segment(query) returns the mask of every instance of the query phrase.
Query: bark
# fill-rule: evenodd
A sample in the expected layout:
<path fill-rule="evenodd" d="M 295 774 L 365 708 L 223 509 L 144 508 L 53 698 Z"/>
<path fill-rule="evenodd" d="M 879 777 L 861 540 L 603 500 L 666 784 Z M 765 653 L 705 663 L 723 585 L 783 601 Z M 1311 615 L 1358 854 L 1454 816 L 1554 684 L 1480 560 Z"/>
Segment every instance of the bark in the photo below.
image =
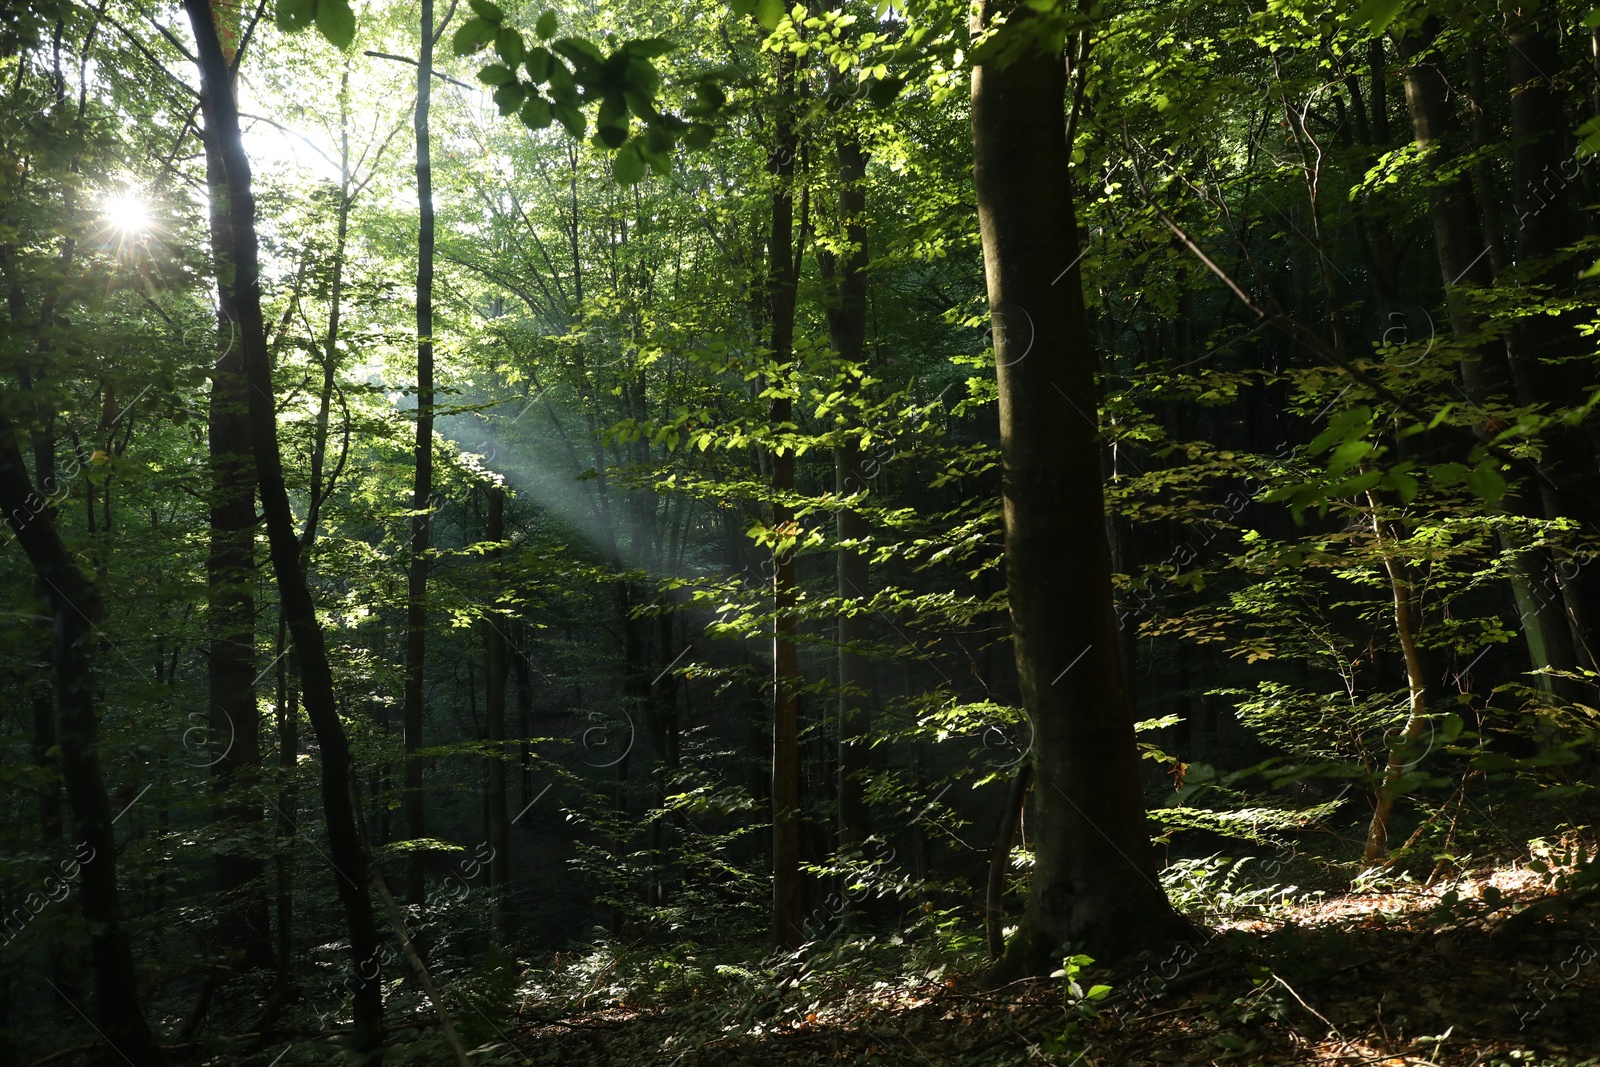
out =
<path fill-rule="evenodd" d="M 416 302 L 417 355 L 417 419 L 414 456 L 413 510 L 407 593 L 405 668 L 402 726 L 405 761 L 403 799 L 406 837 L 414 839 L 426 836 L 421 762 L 415 755 L 422 745 L 426 627 L 426 595 L 432 486 L 432 445 L 434 416 L 432 291 L 435 230 L 431 175 L 430 115 L 432 58 L 434 38 L 433 0 L 422 0 L 420 49 L 415 110 L 416 179 L 419 208 Z M 414 907 L 425 903 L 425 854 L 414 849 L 406 854 L 406 901 Z"/>
<path fill-rule="evenodd" d="M 1465 298 L 1468 289 L 1489 286 L 1494 280 L 1491 249 L 1482 232 L 1469 179 L 1454 163 L 1460 154 L 1453 142 L 1455 131 L 1447 95 L 1449 83 L 1439 55 L 1431 49 L 1439 26 L 1432 20 L 1402 40 L 1401 54 L 1406 61 L 1405 94 L 1415 142 L 1430 153 L 1434 172 L 1456 176 L 1428 183 L 1429 211 L 1452 331 L 1458 338 L 1469 339 L 1481 334 L 1486 324 Z M 1576 663 L 1577 651 L 1563 596 L 1551 593 L 1562 588 L 1547 553 L 1530 549 L 1511 531 L 1500 531 L 1501 548 L 1513 553 L 1512 589 L 1534 667 L 1570 671 Z M 1485 406 L 1527 399 L 1532 384 L 1523 373 L 1516 374 L 1503 342 L 1491 339 L 1476 342 L 1466 350 L 1459 366 L 1465 393 L 1479 409 L 1483 422 L 1476 431 L 1482 439 L 1492 435 Z M 1508 511 L 1530 517 L 1544 517 L 1553 500 L 1518 489 L 1503 502 Z M 1579 692 L 1568 684 L 1541 674 L 1539 683 L 1551 691 L 1575 697 Z"/>
<path fill-rule="evenodd" d="M 116 850 L 112 813 L 99 762 L 98 720 L 92 662 L 103 605 L 99 591 L 78 566 L 59 535 L 52 517 L 33 506 L 40 500 L 28 476 L 12 422 L 0 416 L 0 513 L 21 545 L 41 585 L 48 590 L 53 627 L 51 653 L 55 694 L 58 765 L 72 811 L 73 837 L 89 855 L 79 863 L 79 906 L 89 932 L 96 989 L 96 1025 L 104 1037 L 135 1067 L 165 1062 L 141 1009 L 138 976 L 121 918 L 116 883 Z"/>
<path fill-rule="evenodd" d="M 350 790 L 353 766 L 348 740 L 337 710 L 332 673 L 324 638 L 301 564 L 301 549 L 287 495 L 278 442 L 272 372 L 260 302 L 260 271 L 250 167 L 243 146 L 230 74 L 206 0 L 184 0 L 196 42 L 206 126 L 216 131 L 227 183 L 227 205 L 232 227 L 234 268 L 233 287 L 238 309 L 242 355 L 248 388 L 249 421 L 261 504 L 265 515 L 270 554 L 284 616 L 299 659 L 304 702 L 321 750 L 322 795 L 327 831 L 327 848 L 345 913 L 352 963 L 361 979 L 354 995 L 354 1048 L 365 1054 L 380 1049 L 383 1041 L 382 984 L 371 971 L 378 966 L 376 930 Z"/>
<path fill-rule="evenodd" d="M 1003 929 L 1005 917 L 1004 899 L 1007 876 L 1010 870 L 1012 848 L 1022 820 L 1023 811 L 1032 782 L 1032 764 L 1025 763 L 1017 769 L 1012 781 L 990 853 L 985 898 L 985 924 L 986 946 L 992 959 L 999 959 L 1004 951 Z"/>
<path fill-rule="evenodd" d="M 1578 235 L 1571 189 L 1579 164 L 1567 150 L 1568 128 L 1550 73 L 1561 70 L 1561 56 L 1554 30 L 1536 14 L 1522 14 L 1509 31 L 1508 65 L 1512 148 L 1512 204 L 1517 213 L 1515 259 L 1517 280 L 1542 297 L 1560 298 L 1572 295 L 1577 272 L 1570 256 L 1561 253 Z M 1522 400 L 1554 411 L 1580 401 L 1591 389 L 1590 372 L 1583 358 L 1587 343 L 1578 331 L 1588 319 L 1581 310 L 1576 313 L 1530 315 L 1518 321 L 1513 338 L 1513 373 L 1526 390 Z M 1546 432 L 1541 467 L 1550 483 L 1541 487 L 1547 517 L 1569 516 L 1593 530 L 1600 516 L 1594 504 L 1594 443 L 1581 429 L 1559 426 Z M 1586 567 L 1561 583 L 1575 651 L 1581 665 L 1593 669 L 1597 664 L 1591 627 L 1600 615 L 1600 580 Z M 1561 683 L 1556 691 L 1587 704 L 1595 703 L 1595 688 Z"/>
<path fill-rule="evenodd" d="M 1065 78 L 1060 56 L 1033 46 L 1005 66 L 992 61 L 975 64 L 972 81 L 975 183 L 999 385 L 1006 571 L 1017 671 L 1025 709 L 1034 728 L 1035 864 L 1026 913 L 994 977 L 1049 973 L 1070 941 L 1097 959 L 1111 959 L 1160 943 L 1186 931 L 1156 879 L 1138 770 L 1132 712 L 1118 650 L 1100 469 L 1093 356 L 1076 263 L 1079 246 L 1063 121 Z M 973 17 L 979 32 L 996 13 L 1010 16 L 1009 33 L 1029 33 L 1032 17 L 1025 6 L 984 4 Z"/>
<path fill-rule="evenodd" d="M 795 552 L 778 541 L 773 548 L 773 593 L 774 599 L 772 767 L 773 867 L 772 934 L 776 946 L 793 949 L 803 941 L 803 903 L 800 876 L 799 747 L 799 679 L 796 608 L 798 597 Z M 798 274 L 794 235 L 794 179 L 799 143 L 792 97 L 795 90 L 794 58 L 784 52 L 778 59 L 776 132 L 767 167 L 773 179 L 769 239 L 768 305 L 774 386 L 786 381 L 792 361 Z M 772 455 L 772 529 L 780 539 L 795 532 L 794 511 L 787 498 L 795 488 L 795 455 L 793 449 L 776 446 Z M 782 394 L 771 399 L 768 424 L 779 434 L 792 423 L 792 399 Z"/>
<path fill-rule="evenodd" d="M 870 626 L 862 604 L 871 598 L 869 558 L 865 549 L 855 547 L 870 538 L 870 526 L 859 510 L 845 506 L 838 511 L 837 594 L 841 603 L 838 625 L 839 713 L 838 796 L 840 850 L 860 846 L 872 832 L 871 814 L 865 800 L 865 780 L 869 770 L 870 697 L 873 690 L 873 661 L 863 649 L 871 638 Z M 843 223 L 845 249 L 835 299 L 827 314 L 831 345 L 845 364 L 844 388 L 848 397 L 859 396 L 858 373 L 864 373 L 868 263 L 864 186 L 866 158 L 857 137 L 847 134 L 838 142 L 839 210 Z M 835 449 L 836 490 L 842 498 L 868 492 L 864 452 L 859 439 L 847 432 Z M 825 273 L 834 274 L 833 262 L 826 262 Z"/>
<path fill-rule="evenodd" d="M 505 628 L 510 623 L 503 612 L 491 611 L 486 616 L 486 736 L 490 750 L 488 769 L 487 798 L 490 848 L 489 879 L 492 903 L 492 928 L 497 942 L 505 947 L 511 934 L 509 895 L 510 824 L 508 812 L 507 771 L 505 739 L 507 682 L 509 677 Z M 488 508 L 485 536 L 494 546 L 486 556 L 495 591 L 504 588 L 500 562 L 504 537 L 504 490 L 497 485 L 487 488 Z"/>
<path fill-rule="evenodd" d="M 207 575 L 209 627 L 208 674 L 210 739 L 224 749 L 212 765 L 213 817 L 233 837 L 253 837 L 263 828 L 263 810 L 253 789 L 259 781 L 261 747 L 255 688 L 255 470 L 252 462 L 237 302 L 233 290 L 233 250 L 226 181 L 217 131 L 207 123 L 203 132 L 210 206 L 210 235 L 218 285 L 218 359 L 213 363 L 208 418 L 211 478 Z M 235 966 L 245 970 L 274 966 L 266 899 L 262 890 L 265 861 L 249 854 L 219 853 L 215 859 L 217 890 L 222 897 L 221 936 Z"/>
<path fill-rule="evenodd" d="M 1399 533 L 1380 520 L 1376 498 L 1369 493 L 1373 531 L 1379 543 L 1392 593 L 1397 636 L 1401 647 L 1408 681 L 1409 711 L 1399 741 L 1390 751 L 1384 773 L 1376 793 L 1374 810 L 1365 843 L 1363 860 L 1369 865 L 1377 862 L 1386 852 L 1389 820 L 1400 792 L 1400 780 L 1406 771 L 1425 755 L 1417 746 L 1427 722 L 1427 709 L 1425 675 L 1416 637 L 1415 603 L 1407 565 L 1388 544 L 1399 545 Z"/>

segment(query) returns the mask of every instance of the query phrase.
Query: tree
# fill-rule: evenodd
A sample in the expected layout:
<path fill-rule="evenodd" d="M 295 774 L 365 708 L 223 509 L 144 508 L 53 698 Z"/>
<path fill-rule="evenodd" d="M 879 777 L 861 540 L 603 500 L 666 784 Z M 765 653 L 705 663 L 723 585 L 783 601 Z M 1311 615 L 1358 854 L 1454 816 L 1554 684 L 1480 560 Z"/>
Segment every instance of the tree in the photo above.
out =
<path fill-rule="evenodd" d="M 1080 944 L 1097 959 L 1123 955 L 1167 941 L 1185 930 L 1155 876 L 1112 596 L 1100 471 L 1094 361 L 1077 270 L 1080 241 L 1071 193 L 1070 150 L 1065 138 L 1066 84 L 1055 28 L 1021 4 L 984 4 L 975 18 L 976 30 L 994 30 L 999 14 L 1009 21 L 974 67 L 972 85 L 974 173 L 999 387 L 1006 573 L 1018 676 L 1034 739 L 1034 865 L 1026 913 L 998 968 L 999 976 L 1043 973 L 1057 966 L 1067 943 Z"/>
<path fill-rule="evenodd" d="M 202 83 L 202 105 L 207 126 L 215 131 L 226 181 L 233 275 L 244 371 L 249 388 L 249 420 L 259 495 L 265 515 L 270 552 L 282 610 L 299 659 L 303 700 L 322 751 L 322 798 L 328 825 L 329 850 L 347 923 L 352 967 L 356 974 L 354 1048 L 366 1054 L 382 1047 L 384 1028 L 376 930 L 354 809 L 352 764 L 348 740 L 340 720 L 326 644 L 300 561 L 301 549 L 289 504 L 278 443 L 275 393 L 260 300 L 260 273 L 250 168 L 243 146 L 231 75 L 207 0 L 186 0 Z"/>

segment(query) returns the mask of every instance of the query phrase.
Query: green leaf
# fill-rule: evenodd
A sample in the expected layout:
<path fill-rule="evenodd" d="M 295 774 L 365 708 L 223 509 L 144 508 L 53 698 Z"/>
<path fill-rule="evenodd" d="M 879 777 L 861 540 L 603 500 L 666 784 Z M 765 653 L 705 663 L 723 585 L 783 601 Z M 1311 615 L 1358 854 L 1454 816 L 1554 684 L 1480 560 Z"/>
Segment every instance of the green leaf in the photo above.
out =
<path fill-rule="evenodd" d="M 547 128 L 551 124 L 553 116 L 549 101 L 538 94 L 529 96 L 518 115 L 524 125 L 531 129 L 538 130 Z"/>
<path fill-rule="evenodd" d="M 1584 156 L 1600 153 L 1600 115 L 1589 119 L 1579 126 L 1575 133 L 1579 137 L 1578 154 Z"/>
<path fill-rule="evenodd" d="M 502 116 L 507 116 L 518 110 L 526 95 L 526 88 L 514 80 L 499 87 L 493 95 L 494 101 L 498 107 Z"/>
<path fill-rule="evenodd" d="M 347 0 L 316 0 L 316 20 L 318 29 L 324 38 L 341 50 L 348 48 L 354 39 L 356 26 L 355 15 Z"/>
<path fill-rule="evenodd" d="M 1371 33 L 1375 35 L 1383 33 L 1405 5 L 1405 0 L 1364 0 L 1355 16 L 1357 21 L 1366 25 Z"/>
<path fill-rule="evenodd" d="M 507 66 L 514 68 L 523 62 L 526 55 L 526 49 L 521 34 L 515 29 L 508 27 L 504 27 L 497 34 L 495 40 L 495 47 L 496 51 Z"/>
<path fill-rule="evenodd" d="M 295 32 L 311 24 L 314 20 L 316 12 L 316 0 L 279 0 L 276 11 L 276 22 L 282 32 L 289 33 Z"/>
<path fill-rule="evenodd" d="M 497 24 L 503 21 L 505 16 L 503 9 L 489 0 L 468 0 L 471 6 L 479 18 L 491 23 Z"/>
<path fill-rule="evenodd" d="M 701 124 L 692 125 L 683 138 L 683 143 L 687 148 L 697 151 L 706 149 L 712 142 L 714 135 L 713 127 Z"/>
<path fill-rule="evenodd" d="M 782 0 L 756 0 L 754 10 L 757 21 L 763 28 L 770 32 L 776 29 L 786 16 L 788 12 Z"/>
<path fill-rule="evenodd" d="M 546 10 L 539 17 L 536 23 L 536 32 L 541 40 L 549 40 L 555 33 L 558 25 L 556 13 L 552 10 Z"/>
<path fill-rule="evenodd" d="M 639 151 L 637 144 L 629 143 L 617 152 L 612 161 L 614 177 L 620 185 L 630 186 L 642 181 L 646 173 L 646 163 Z"/>
<path fill-rule="evenodd" d="M 516 76 L 513 70 L 501 64 L 492 64 L 481 69 L 478 74 L 478 79 L 486 85 L 501 86 L 513 81 Z"/>
<path fill-rule="evenodd" d="M 674 48 L 673 43 L 661 38 L 641 38 L 626 43 L 625 48 L 631 55 L 646 59 L 655 58 L 666 54 Z"/>
<path fill-rule="evenodd" d="M 1507 482 L 1491 460 L 1485 459 L 1468 475 L 1468 484 L 1473 493 L 1486 503 L 1496 503 L 1506 491 Z"/>
<path fill-rule="evenodd" d="M 553 59 L 550 53 L 541 46 L 536 45 L 529 49 L 525 61 L 525 65 L 531 80 L 537 84 L 541 84 L 549 80 Z"/>
<path fill-rule="evenodd" d="M 1588 28 L 1600 28 L 1600 7 L 1589 13 L 1583 20 L 1582 25 Z"/>
<path fill-rule="evenodd" d="M 893 102 L 902 90 L 905 84 L 905 80 L 898 78 L 888 78 L 873 82 L 868 90 L 868 98 L 874 105 L 885 106 Z"/>
<path fill-rule="evenodd" d="M 468 21 L 457 30 L 452 39 L 453 52 L 458 56 L 468 55 L 478 50 L 492 40 L 495 35 L 495 27 L 485 20 L 475 18 Z"/>
<path fill-rule="evenodd" d="M 586 120 L 581 110 L 573 105 L 556 99 L 552 104 L 552 113 L 563 125 L 572 136 L 582 138 L 586 131 Z"/>

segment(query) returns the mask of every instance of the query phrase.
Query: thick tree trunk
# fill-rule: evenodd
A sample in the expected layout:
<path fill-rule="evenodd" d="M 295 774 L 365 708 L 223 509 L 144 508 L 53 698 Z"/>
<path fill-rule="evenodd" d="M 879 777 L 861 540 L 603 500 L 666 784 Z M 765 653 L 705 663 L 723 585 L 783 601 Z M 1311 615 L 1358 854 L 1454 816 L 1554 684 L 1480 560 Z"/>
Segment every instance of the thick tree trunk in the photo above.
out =
<path fill-rule="evenodd" d="M 1098 959 L 1121 957 L 1185 932 L 1158 882 L 1144 812 L 1131 710 L 1118 649 L 1100 471 L 1094 362 L 1076 266 L 1079 238 L 1070 192 L 1069 153 L 1064 134 L 1064 69 L 1059 55 L 1031 47 L 1008 64 L 982 63 L 973 68 L 972 93 L 975 182 L 999 385 L 1006 570 L 1015 655 L 1023 703 L 1034 730 L 1035 864 L 1027 909 L 995 976 L 1049 973 L 1070 941 Z M 973 17 L 978 31 L 997 13 L 1010 16 L 1009 33 L 1030 32 L 1027 6 L 984 4 Z"/>
<path fill-rule="evenodd" d="M 405 755 L 403 801 L 406 837 L 416 840 L 426 834 L 421 761 L 414 755 L 422 747 L 426 627 L 426 593 L 432 500 L 433 376 L 433 323 L 432 292 L 435 228 L 431 176 L 430 116 L 432 59 L 434 34 L 432 0 L 422 0 L 420 22 L 421 38 L 414 119 L 416 143 L 416 179 L 419 208 L 419 233 L 416 297 L 417 358 L 417 418 L 414 457 L 413 512 L 407 594 L 404 702 L 402 717 L 403 749 Z M 406 853 L 406 901 L 414 907 L 425 903 L 425 854 L 415 850 Z"/>
<path fill-rule="evenodd" d="M 227 204 L 233 230 L 234 292 L 238 307 L 241 346 L 248 389 L 249 417 L 260 499 L 265 516 L 271 557 L 283 613 L 299 659 L 305 706 L 321 749 L 322 791 L 329 855 L 346 918 L 352 961 L 359 980 L 354 995 L 354 1047 L 362 1052 L 376 1051 L 383 1043 L 382 985 L 376 973 L 379 964 L 376 931 L 350 791 L 353 767 L 348 741 L 337 710 L 333 678 L 323 635 L 301 565 L 301 549 L 287 495 L 277 437 L 276 408 L 271 366 L 260 302 L 260 275 L 250 168 L 244 151 L 230 74 L 206 0 L 184 0 L 195 38 L 202 85 L 202 106 L 207 127 L 216 131 L 227 182 Z"/>
<path fill-rule="evenodd" d="M 223 750 L 212 765 L 214 819 L 228 830 L 228 838 L 253 837 L 263 828 L 263 810 L 255 791 L 260 775 L 260 723 L 255 694 L 255 472 L 252 461 L 237 304 L 231 283 L 233 255 L 226 180 L 217 133 L 207 122 L 203 135 L 210 206 L 210 235 L 218 285 L 219 358 L 213 364 L 208 418 L 212 487 L 207 565 L 209 647 L 208 651 L 209 727 L 211 743 Z M 265 861 L 250 854 L 220 852 L 215 859 L 217 890 L 224 899 L 220 916 L 221 938 L 239 969 L 272 968 L 273 952 L 263 880 Z"/>
<path fill-rule="evenodd" d="M 872 832 L 871 814 L 864 797 L 870 752 L 868 738 L 873 682 L 873 659 L 862 650 L 872 637 L 864 604 L 871 596 L 868 552 L 858 546 L 870 536 L 870 526 L 861 512 L 845 506 L 838 511 L 837 593 L 842 605 L 838 623 L 839 709 L 838 802 L 840 849 L 858 848 Z M 847 364 L 845 388 L 852 396 L 860 391 L 855 371 L 864 372 L 867 301 L 867 238 L 865 222 L 865 155 L 857 138 L 847 135 L 838 142 L 839 204 L 846 246 L 835 300 L 827 314 L 831 345 Z M 868 492 L 864 453 L 858 437 L 845 436 L 835 449 L 836 489 L 841 498 Z"/>
<path fill-rule="evenodd" d="M 104 1037 L 135 1067 L 165 1062 L 141 1010 L 138 979 L 127 935 L 121 923 L 116 881 L 116 851 L 112 813 L 101 772 L 92 657 L 103 607 L 99 591 L 80 570 L 57 531 L 52 517 L 36 505 L 40 500 L 28 476 L 12 422 L 0 416 L 0 513 L 18 540 L 43 587 L 49 591 L 53 628 L 52 653 L 58 763 L 72 811 L 73 837 L 89 855 L 79 863 L 79 903 L 89 933 L 96 986 L 96 1025 Z"/>

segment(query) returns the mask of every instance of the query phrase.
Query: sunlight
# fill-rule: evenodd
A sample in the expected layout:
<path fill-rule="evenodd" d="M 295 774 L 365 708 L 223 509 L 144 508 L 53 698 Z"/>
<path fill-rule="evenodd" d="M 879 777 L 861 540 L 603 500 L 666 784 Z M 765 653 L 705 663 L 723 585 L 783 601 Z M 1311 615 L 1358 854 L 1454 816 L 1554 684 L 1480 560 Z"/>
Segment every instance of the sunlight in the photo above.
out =
<path fill-rule="evenodd" d="M 102 212 L 108 225 L 124 236 L 134 236 L 149 230 L 153 220 L 150 204 L 133 188 L 106 196 L 102 206 Z"/>

